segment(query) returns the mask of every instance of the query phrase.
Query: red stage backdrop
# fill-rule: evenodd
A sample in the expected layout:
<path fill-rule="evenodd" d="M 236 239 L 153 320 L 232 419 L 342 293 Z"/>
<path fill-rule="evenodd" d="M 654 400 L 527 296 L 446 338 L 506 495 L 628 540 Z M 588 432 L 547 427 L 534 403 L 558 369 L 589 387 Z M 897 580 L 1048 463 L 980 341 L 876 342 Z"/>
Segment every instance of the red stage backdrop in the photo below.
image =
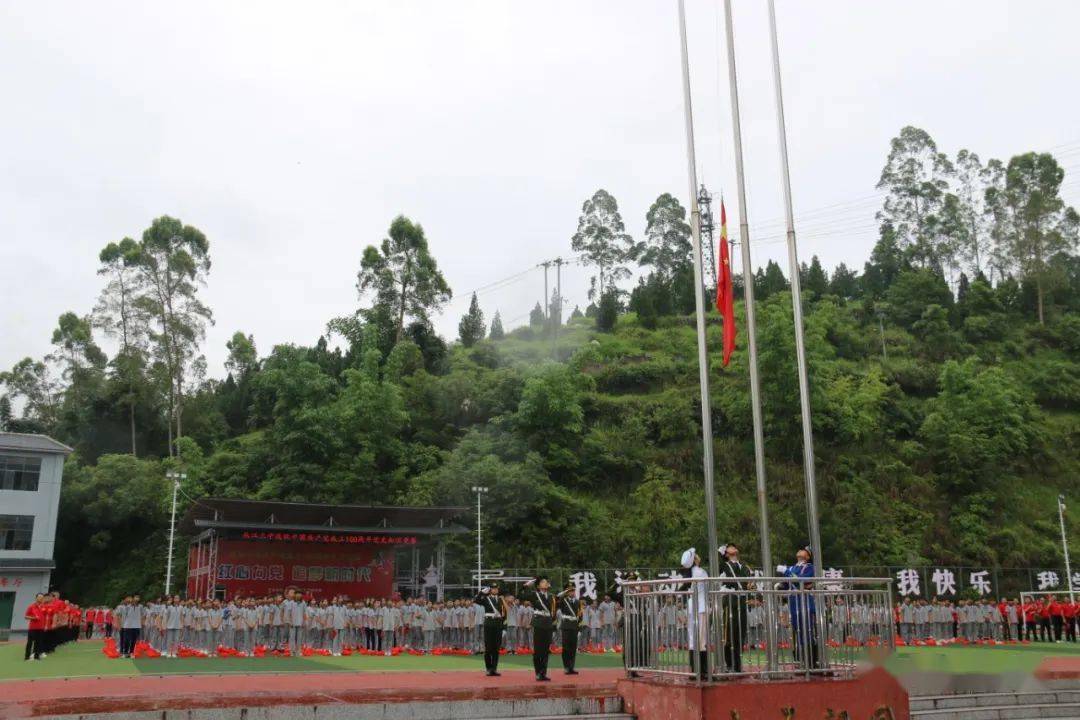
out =
<path fill-rule="evenodd" d="M 393 591 L 395 548 L 415 545 L 417 538 L 411 537 L 245 532 L 242 539 L 219 540 L 215 585 L 226 587 L 226 598 L 280 594 L 288 587 L 295 587 L 320 599 L 342 594 L 354 599 L 372 597 L 389 598 Z M 194 547 L 189 554 L 189 568 L 194 569 L 198 562 Z M 189 576 L 189 597 L 194 595 L 194 581 Z"/>

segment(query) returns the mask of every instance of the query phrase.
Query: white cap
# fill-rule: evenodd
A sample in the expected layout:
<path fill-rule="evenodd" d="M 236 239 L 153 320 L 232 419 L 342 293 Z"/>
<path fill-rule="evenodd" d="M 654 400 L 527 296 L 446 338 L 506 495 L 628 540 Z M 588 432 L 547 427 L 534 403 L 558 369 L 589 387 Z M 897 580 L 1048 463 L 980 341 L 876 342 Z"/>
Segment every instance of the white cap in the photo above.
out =
<path fill-rule="evenodd" d="M 694 563 L 694 559 L 696 552 L 695 548 L 690 548 L 683 553 L 681 557 L 681 564 L 683 568 L 691 568 Z"/>

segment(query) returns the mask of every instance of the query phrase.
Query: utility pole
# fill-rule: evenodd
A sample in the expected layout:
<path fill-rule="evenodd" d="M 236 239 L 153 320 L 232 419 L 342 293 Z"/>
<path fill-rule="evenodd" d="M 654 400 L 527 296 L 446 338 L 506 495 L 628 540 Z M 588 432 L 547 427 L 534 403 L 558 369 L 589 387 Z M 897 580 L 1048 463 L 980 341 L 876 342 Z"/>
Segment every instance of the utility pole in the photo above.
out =
<path fill-rule="evenodd" d="M 548 293 L 548 270 L 551 264 L 551 261 L 546 261 L 541 263 L 544 269 L 544 301 L 542 305 L 543 314 L 545 319 L 549 319 L 549 314 L 550 316 L 548 305 L 550 301 Z"/>
<path fill-rule="evenodd" d="M 1070 603 L 1074 602 L 1074 585 L 1071 571 L 1071 567 L 1064 521 L 1064 512 L 1065 508 L 1064 495 L 1058 495 L 1058 502 L 1059 519 L 1063 548 L 1070 599 Z"/>
<path fill-rule="evenodd" d="M 558 337 L 562 319 L 563 318 L 562 307 L 561 280 L 561 268 L 564 262 L 560 256 L 553 261 L 556 267 L 556 297 L 557 297 L 553 330 L 553 357 L 557 362 L 558 358 Z"/>
<path fill-rule="evenodd" d="M 471 490 L 477 494 L 477 591 L 479 595 L 482 588 L 483 581 L 482 572 L 482 550 L 481 527 L 481 495 L 488 492 L 488 488 L 483 486 L 473 486 Z"/>
<path fill-rule="evenodd" d="M 678 14 L 680 38 L 688 179 L 691 208 L 691 224 L 694 258 L 695 303 L 700 389 L 703 449 L 704 486 L 708 536 L 707 540 L 709 577 L 719 576 L 718 544 L 714 477 L 713 440 L 709 383 L 709 363 L 707 347 L 704 300 L 701 290 L 703 281 L 700 215 L 697 197 L 698 184 L 697 180 L 696 161 L 685 13 L 685 0 L 678 0 Z"/>
<path fill-rule="evenodd" d="M 172 566 L 174 554 L 176 515 L 179 486 L 181 480 L 186 480 L 187 476 L 185 473 L 170 470 L 166 472 L 166 478 L 173 480 L 173 487 L 171 516 L 165 586 L 165 596 L 171 595 Z"/>

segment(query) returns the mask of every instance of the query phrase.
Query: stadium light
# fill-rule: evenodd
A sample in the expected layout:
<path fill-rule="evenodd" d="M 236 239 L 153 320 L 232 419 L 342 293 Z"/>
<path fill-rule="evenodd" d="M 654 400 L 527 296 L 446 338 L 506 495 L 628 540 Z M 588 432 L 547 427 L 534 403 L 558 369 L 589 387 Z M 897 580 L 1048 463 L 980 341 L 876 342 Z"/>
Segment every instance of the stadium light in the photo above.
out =
<path fill-rule="evenodd" d="M 488 492 L 488 488 L 484 486 L 472 486 L 472 490 L 477 496 L 477 592 L 480 593 L 483 581 L 482 562 L 482 544 L 481 521 L 481 496 Z"/>
<path fill-rule="evenodd" d="M 1070 603 L 1075 602 L 1074 595 L 1074 587 L 1072 575 L 1064 521 L 1065 500 L 1064 495 L 1059 494 L 1058 499 L 1059 522 L 1063 547 L 1070 599 Z"/>
<path fill-rule="evenodd" d="M 165 596 L 170 595 L 171 587 L 173 554 L 174 554 L 175 527 L 177 503 L 177 497 L 179 489 L 180 481 L 188 479 L 186 473 L 178 472 L 170 470 L 166 472 L 166 478 L 173 480 L 173 487 L 171 517 L 165 585 Z"/>

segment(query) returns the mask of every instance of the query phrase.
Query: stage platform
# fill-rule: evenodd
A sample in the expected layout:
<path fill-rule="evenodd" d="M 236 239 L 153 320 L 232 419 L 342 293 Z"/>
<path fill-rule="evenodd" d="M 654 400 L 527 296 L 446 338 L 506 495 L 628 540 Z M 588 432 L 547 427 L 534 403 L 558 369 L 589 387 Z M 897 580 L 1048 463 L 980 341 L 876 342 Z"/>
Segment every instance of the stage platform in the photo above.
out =
<path fill-rule="evenodd" d="M 429 720 L 464 720 L 471 718 L 553 717 L 570 715 L 618 718 L 623 704 L 616 691 L 616 681 L 624 675 L 621 669 L 584 670 L 578 676 L 567 676 L 556 670 L 550 683 L 538 683 L 529 670 L 508 670 L 500 677 L 487 677 L 481 672 L 410 672 L 314 673 L 112 677 L 53 680 L 8 681 L 0 683 L 0 718 L 80 718 L 110 720 L 337 720 L 404 720 L 411 717 Z"/>

